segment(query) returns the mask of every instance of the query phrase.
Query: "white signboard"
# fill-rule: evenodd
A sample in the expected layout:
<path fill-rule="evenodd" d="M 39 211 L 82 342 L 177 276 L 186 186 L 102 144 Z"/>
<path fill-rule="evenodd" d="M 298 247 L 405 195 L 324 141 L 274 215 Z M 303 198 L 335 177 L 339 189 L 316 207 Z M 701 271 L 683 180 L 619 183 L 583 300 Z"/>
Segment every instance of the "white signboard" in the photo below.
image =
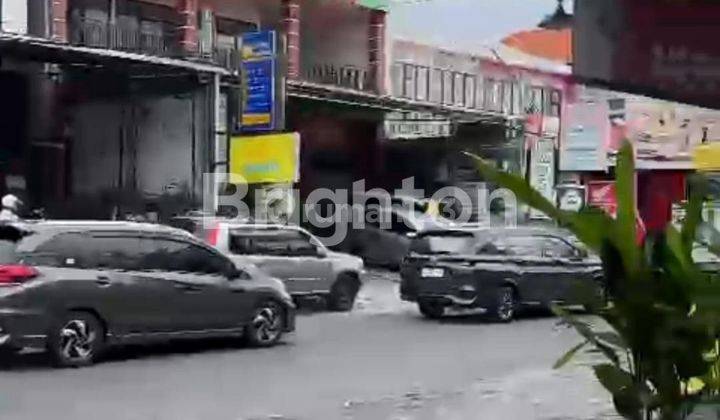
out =
<path fill-rule="evenodd" d="M 530 180 L 529 180 L 530 186 L 537 190 L 546 198 L 552 202 L 555 202 L 554 196 L 555 172 L 555 153 L 553 140 L 543 138 L 537 140 L 531 152 Z M 532 208 L 528 216 L 532 219 L 547 219 L 546 215 Z"/>
<path fill-rule="evenodd" d="M 563 184 L 556 187 L 558 199 L 558 209 L 566 211 L 572 211 L 576 212 L 581 210 L 585 204 L 585 197 L 586 191 L 584 186 L 575 184 Z"/>
<path fill-rule="evenodd" d="M 388 113 L 384 122 L 384 137 L 391 140 L 400 139 L 417 139 L 426 138 L 451 137 L 451 121 L 431 114 L 423 113 Z"/>

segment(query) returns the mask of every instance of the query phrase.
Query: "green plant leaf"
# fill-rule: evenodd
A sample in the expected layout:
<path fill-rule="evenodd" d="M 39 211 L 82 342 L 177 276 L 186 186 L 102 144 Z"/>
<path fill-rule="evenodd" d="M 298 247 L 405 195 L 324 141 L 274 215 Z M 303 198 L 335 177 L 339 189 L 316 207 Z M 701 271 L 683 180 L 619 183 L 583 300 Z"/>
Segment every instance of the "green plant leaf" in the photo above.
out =
<path fill-rule="evenodd" d="M 614 395 L 626 389 L 634 387 L 634 380 L 632 374 L 612 364 L 601 364 L 593 367 L 596 376 L 605 389 Z"/>
<path fill-rule="evenodd" d="M 617 333 L 613 331 L 605 331 L 603 332 L 597 332 L 596 334 L 598 339 L 602 341 L 620 349 L 629 349 L 628 345 L 622 337 Z"/>
<path fill-rule="evenodd" d="M 468 156 L 473 158 L 480 173 L 486 179 L 512 191 L 520 201 L 542 212 L 573 232 L 587 247 L 596 252 L 600 252 L 601 245 L 604 239 L 613 233 L 613 221 L 608 215 L 597 209 L 585 209 L 580 212 L 569 212 L 560 210 L 540 193 L 531 187 L 524 178 L 498 170 L 491 164 L 475 154 L 464 152 Z"/>
<path fill-rule="evenodd" d="M 559 369 L 566 365 L 578 352 L 588 344 L 588 341 L 584 341 L 574 346 L 570 349 L 560 358 L 556 362 L 553 366 L 553 369 Z"/>
<path fill-rule="evenodd" d="M 535 189 L 531 187 L 527 181 L 521 177 L 499 170 L 479 156 L 465 151 L 466 155 L 474 159 L 477 167 L 482 176 L 486 179 L 512 191 L 520 200 L 550 217 L 557 220 L 564 219 L 563 212 L 556 208 L 556 206 Z"/>
<path fill-rule="evenodd" d="M 601 364 L 593 367 L 596 377 L 606 390 L 611 393 L 616 410 L 624 417 L 630 419 L 641 419 L 640 414 L 644 405 L 643 400 L 647 399 L 650 395 L 648 391 L 635 383 L 633 376 L 628 372 L 616 366 L 609 364 Z"/>
<path fill-rule="evenodd" d="M 625 141 L 618 154 L 617 160 L 616 171 L 617 217 L 617 235 L 615 238 L 616 245 L 621 252 L 625 268 L 629 274 L 636 273 L 639 268 L 639 259 L 640 255 L 639 248 L 636 243 L 637 232 L 636 231 L 635 175 L 634 156 L 632 146 L 629 141 Z"/>
<path fill-rule="evenodd" d="M 566 323 L 570 326 L 587 341 L 597 349 L 609 360 L 615 365 L 620 366 L 620 360 L 615 350 L 609 345 L 601 341 L 598 336 L 589 325 L 581 321 L 562 308 L 556 305 L 552 305 L 551 310 Z"/>

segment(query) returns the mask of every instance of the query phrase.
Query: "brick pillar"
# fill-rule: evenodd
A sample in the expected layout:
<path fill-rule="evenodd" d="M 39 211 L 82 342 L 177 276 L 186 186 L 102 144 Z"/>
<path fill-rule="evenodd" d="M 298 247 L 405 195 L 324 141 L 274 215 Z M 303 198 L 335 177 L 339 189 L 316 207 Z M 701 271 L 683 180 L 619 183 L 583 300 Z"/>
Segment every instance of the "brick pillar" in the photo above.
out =
<path fill-rule="evenodd" d="M 179 40 L 181 48 L 185 53 L 194 54 L 198 53 L 198 0 L 177 0 L 177 7 L 178 11 L 182 17 L 183 24 L 180 28 Z"/>
<path fill-rule="evenodd" d="M 383 94 L 385 93 L 385 85 L 386 57 L 385 49 L 386 47 L 386 12 L 379 10 L 370 10 L 370 17 L 368 38 L 369 62 L 369 79 L 371 88 L 377 92 Z"/>
<path fill-rule="evenodd" d="M 300 76 L 300 0 L 282 0 L 282 27 L 286 42 L 287 66 L 287 79 L 298 79 Z"/>
<path fill-rule="evenodd" d="M 69 12 L 69 0 L 52 0 L 51 7 L 51 26 L 50 31 L 51 37 L 54 41 L 63 42 L 69 42 L 68 35 L 69 33 L 67 17 Z"/>

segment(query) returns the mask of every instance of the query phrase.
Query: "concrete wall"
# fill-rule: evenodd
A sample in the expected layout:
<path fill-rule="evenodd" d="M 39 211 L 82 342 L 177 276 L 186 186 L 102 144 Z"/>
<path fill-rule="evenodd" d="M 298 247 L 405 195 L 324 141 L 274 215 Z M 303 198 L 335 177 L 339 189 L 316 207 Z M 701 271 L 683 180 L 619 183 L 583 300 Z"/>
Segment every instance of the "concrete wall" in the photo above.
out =
<path fill-rule="evenodd" d="M 313 66 L 330 64 L 336 67 L 351 66 L 367 71 L 369 53 L 368 46 L 369 24 L 369 11 L 358 7 L 332 2 L 303 2 L 301 8 L 301 74 L 306 74 Z"/>

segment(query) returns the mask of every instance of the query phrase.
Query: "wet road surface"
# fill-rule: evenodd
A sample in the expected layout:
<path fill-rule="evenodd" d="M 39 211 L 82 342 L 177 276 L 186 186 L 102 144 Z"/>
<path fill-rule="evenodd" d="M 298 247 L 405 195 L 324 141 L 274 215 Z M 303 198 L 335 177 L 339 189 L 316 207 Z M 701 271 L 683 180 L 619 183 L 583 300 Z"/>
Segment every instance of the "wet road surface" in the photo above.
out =
<path fill-rule="evenodd" d="M 522 319 L 511 324 L 490 324 L 477 317 L 464 317 L 437 322 L 424 320 L 413 305 L 398 302 L 394 274 L 375 272 L 359 297 L 354 311 L 348 314 L 305 311 L 298 319 L 298 331 L 285 340 L 285 344 L 271 349 L 246 349 L 227 341 L 126 349 L 112 352 L 107 361 L 87 369 L 52 370 L 36 355 L 21 357 L 0 369 L 0 419 L 106 420 L 125 419 L 190 420 L 331 419 L 392 420 L 459 419 L 582 419 L 613 418 L 608 396 L 592 379 L 589 369 L 579 364 L 554 372 L 550 367 L 562 352 L 579 341 L 575 333 L 557 326 L 554 318 L 539 316 Z"/>

